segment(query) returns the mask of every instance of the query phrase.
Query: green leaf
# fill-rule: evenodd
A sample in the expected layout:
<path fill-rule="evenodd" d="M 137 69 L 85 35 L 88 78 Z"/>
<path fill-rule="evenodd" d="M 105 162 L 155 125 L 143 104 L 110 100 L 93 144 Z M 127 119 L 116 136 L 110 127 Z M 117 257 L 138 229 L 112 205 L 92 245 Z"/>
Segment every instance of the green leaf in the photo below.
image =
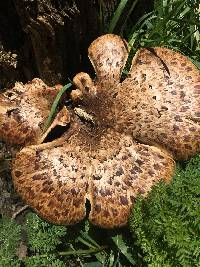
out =
<path fill-rule="evenodd" d="M 113 241 L 121 252 L 127 259 L 131 264 L 135 265 L 136 263 L 132 256 L 133 255 L 129 252 L 129 248 L 126 244 L 123 239 L 123 237 L 120 233 L 119 235 L 113 236 L 112 239 Z"/>
<path fill-rule="evenodd" d="M 124 9 L 129 0 L 121 0 L 117 8 L 111 21 L 109 26 L 108 33 L 113 33 L 114 30 L 117 24 Z"/>
<path fill-rule="evenodd" d="M 130 217 L 130 224 L 133 234 L 137 238 L 135 243 L 142 248 L 144 255 L 144 260 L 151 266 L 175 266 L 179 267 L 184 266 L 198 266 L 200 259 L 199 254 L 200 256 L 200 227 L 197 226 L 200 224 L 200 155 L 198 155 L 184 163 L 185 165 L 183 169 L 178 165 L 176 172 L 170 185 L 162 183 L 157 184 L 151 191 L 146 199 L 138 199 Z"/>
<path fill-rule="evenodd" d="M 82 265 L 85 267 L 102 267 L 102 264 L 99 262 L 89 262 L 91 263 L 86 263 Z"/>
<path fill-rule="evenodd" d="M 67 85 L 63 86 L 59 92 L 58 93 L 52 105 L 49 116 L 48 117 L 47 121 L 45 125 L 45 129 L 47 129 L 50 125 L 55 115 L 58 104 L 60 100 L 60 99 L 65 91 L 69 89 L 72 85 L 72 83 L 68 83 Z"/>

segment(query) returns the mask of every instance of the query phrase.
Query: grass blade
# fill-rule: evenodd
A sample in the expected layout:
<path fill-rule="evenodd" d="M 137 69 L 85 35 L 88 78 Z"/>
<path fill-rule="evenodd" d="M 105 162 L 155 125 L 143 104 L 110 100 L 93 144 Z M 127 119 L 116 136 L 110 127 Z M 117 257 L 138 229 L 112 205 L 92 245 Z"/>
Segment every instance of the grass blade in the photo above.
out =
<path fill-rule="evenodd" d="M 118 21 L 119 21 L 121 15 L 128 1 L 129 0 L 121 0 L 116 10 L 109 26 L 108 33 L 113 33 L 114 30 L 116 26 Z"/>
<path fill-rule="evenodd" d="M 135 0 L 132 4 L 132 5 L 127 14 L 123 23 L 122 27 L 121 28 L 121 29 L 122 34 L 124 30 L 128 19 L 132 13 L 135 7 L 139 0 Z"/>
<path fill-rule="evenodd" d="M 65 91 L 69 89 L 72 85 L 72 83 L 68 83 L 67 85 L 63 86 L 59 92 L 58 93 L 52 105 L 49 116 L 48 117 L 45 127 L 46 130 L 50 125 L 54 116 L 55 116 L 56 109 L 60 100 L 60 99 Z"/>
<path fill-rule="evenodd" d="M 129 248 L 124 241 L 122 236 L 120 233 L 119 235 L 113 236 L 112 239 L 115 244 L 121 252 L 132 265 L 133 263 L 133 267 L 136 263 L 134 259 L 133 259 L 132 255 L 129 251 L 128 252 Z"/>

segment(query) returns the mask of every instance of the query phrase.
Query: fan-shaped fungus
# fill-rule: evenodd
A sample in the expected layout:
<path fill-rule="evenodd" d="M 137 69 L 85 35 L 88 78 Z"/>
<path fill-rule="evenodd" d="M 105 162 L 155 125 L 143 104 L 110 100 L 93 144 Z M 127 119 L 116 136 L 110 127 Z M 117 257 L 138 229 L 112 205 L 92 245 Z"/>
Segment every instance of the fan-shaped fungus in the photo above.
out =
<path fill-rule="evenodd" d="M 24 200 L 31 207 L 44 218 L 54 223 L 65 224 L 73 224 L 82 220 L 85 216 L 85 203 L 87 198 L 90 202 L 91 208 L 89 219 L 92 223 L 101 227 L 109 228 L 122 226 L 126 224 L 132 206 L 138 193 L 144 196 L 150 191 L 152 186 L 162 179 L 167 182 L 171 179 L 175 164 L 174 159 L 184 159 L 193 155 L 200 150 L 200 128 L 199 124 L 200 114 L 200 78 L 199 71 L 185 56 L 165 48 L 140 49 L 134 57 L 129 77 L 120 84 L 120 76 L 128 55 L 127 44 L 118 36 L 110 34 L 99 37 L 89 46 L 89 56 L 97 76 L 95 82 L 85 73 L 78 73 L 73 80 L 77 90 L 72 91 L 71 97 L 76 107 L 72 115 L 70 127 L 63 137 L 52 142 L 24 147 L 17 155 L 13 165 L 12 175 L 16 189 Z M 33 109 L 29 108 L 29 115 Z"/>
<path fill-rule="evenodd" d="M 52 104 L 56 95 L 63 86 L 55 86 L 55 88 L 48 87 L 41 79 L 35 78 L 30 82 L 24 85 L 21 83 L 17 82 L 13 88 L 4 92 L 4 93 L 0 95 L 0 138 L 7 142 L 15 144 L 32 144 L 41 143 L 47 134 L 50 130 L 49 128 L 47 132 L 45 132 L 45 123 L 48 117 L 50 110 Z M 62 111 L 58 114 L 56 120 L 52 124 L 50 128 L 52 128 L 58 125 L 66 125 L 69 121 L 69 116 L 65 106 Z"/>

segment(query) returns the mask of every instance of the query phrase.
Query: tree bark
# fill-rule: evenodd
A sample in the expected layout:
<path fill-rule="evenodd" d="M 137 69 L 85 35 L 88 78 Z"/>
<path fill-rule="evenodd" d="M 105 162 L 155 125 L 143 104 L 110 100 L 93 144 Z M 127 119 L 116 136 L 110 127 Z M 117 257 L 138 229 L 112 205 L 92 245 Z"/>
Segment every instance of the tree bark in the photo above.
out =
<path fill-rule="evenodd" d="M 66 83 L 68 79 L 80 71 L 92 71 L 87 56 L 87 49 L 89 45 L 100 33 L 99 1 L 85 0 L 77 1 L 63 0 L 8 0 L 6 1 L 0 1 L 0 18 L 1 28 L 0 32 L 1 38 L 0 42 L 3 44 L 2 52 L 15 51 L 17 57 L 17 61 L 15 71 L 8 63 L 5 67 L 5 63 L 0 57 L 0 66 L 1 74 L 0 82 L 2 87 L 12 84 L 15 79 L 20 80 L 25 82 L 39 76 L 47 84 L 52 85 L 59 83 Z M 108 1 L 102 1 L 104 18 L 104 24 L 107 23 L 117 3 L 117 0 L 110 0 Z M 11 67 L 11 74 L 9 71 Z"/>

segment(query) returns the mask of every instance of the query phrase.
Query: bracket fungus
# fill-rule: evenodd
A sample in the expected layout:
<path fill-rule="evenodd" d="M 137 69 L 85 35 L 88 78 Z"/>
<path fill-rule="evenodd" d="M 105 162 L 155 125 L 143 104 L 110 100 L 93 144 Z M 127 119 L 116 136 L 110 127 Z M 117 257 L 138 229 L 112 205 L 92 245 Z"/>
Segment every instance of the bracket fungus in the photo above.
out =
<path fill-rule="evenodd" d="M 55 97 L 59 91 L 63 87 L 60 85 L 58 85 L 53 88 L 46 85 L 41 79 L 35 78 L 30 82 L 24 85 L 21 83 L 17 82 L 13 88 L 5 91 L 4 93 L 0 95 L 0 138 L 5 141 L 14 144 L 26 145 L 31 144 L 40 144 L 45 138 L 51 129 L 58 125 L 65 126 L 69 121 L 69 115 L 66 106 L 60 111 L 48 130 L 46 131 L 45 127 L 45 123 L 49 115 L 50 109 Z"/>
<path fill-rule="evenodd" d="M 100 227 L 111 228 L 126 225 L 131 208 L 134 204 L 137 193 L 146 196 L 154 184 L 161 179 L 169 183 L 173 174 L 176 159 L 185 159 L 200 151 L 200 74 L 198 70 L 185 56 L 166 48 L 143 48 L 138 51 L 133 59 L 130 73 L 124 81 L 120 82 L 121 73 L 128 56 L 127 44 L 119 36 L 108 34 L 98 38 L 89 46 L 89 57 L 96 73 L 96 78 L 94 82 L 87 73 L 79 73 L 73 79 L 76 89 L 72 90 L 71 97 L 75 108 L 70 111 L 70 126 L 63 136 L 51 142 L 31 145 L 25 147 L 17 154 L 12 166 L 12 174 L 15 187 L 24 201 L 45 219 L 54 223 L 70 225 L 80 222 L 86 216 L 85 204 L 87 198 L 90 202 L 91 208 L 89 216 L 90 222 Z M 34 109 L 30 108 L 30 114 Z"/>

